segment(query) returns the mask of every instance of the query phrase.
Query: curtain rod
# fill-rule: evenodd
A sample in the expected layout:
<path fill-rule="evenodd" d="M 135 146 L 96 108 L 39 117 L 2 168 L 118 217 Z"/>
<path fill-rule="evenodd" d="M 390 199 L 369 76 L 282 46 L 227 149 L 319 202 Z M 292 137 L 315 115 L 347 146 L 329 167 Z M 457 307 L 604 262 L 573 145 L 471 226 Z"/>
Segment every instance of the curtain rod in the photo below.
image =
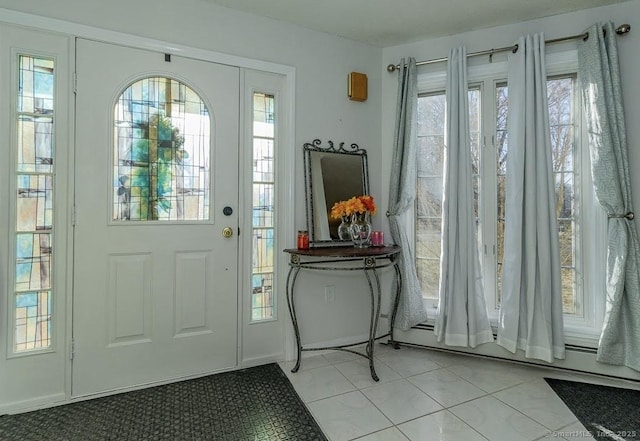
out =
<path fill-rule="evenodd" d="M 493 49 L 486 50 L 467 54 L 467 57 L 470 57 L 486 55 L 492 55 L 496 53 L 508 51 L 517 52 L 518 48 L 517 43 L 515 45 Z M 545 41 L 545 44 L 553 44 L 578 39 L 586 40 L 589 36 L 588 32 L 585 33 L 571 36 L 553 39 Z M 416 66 L 432 64 L 448 61 L 448 57 L 442 57 L 444 58 L 431 59 L 431 60 L 416 62 Z M 631 28 L 630 24 L 622 24 L 616 28 L 616 32 L 619 36 L 630 32 Z M 400 65 L 389 64 L 387 67 L 387 72 L 393 72 L 399 69 Z"/>

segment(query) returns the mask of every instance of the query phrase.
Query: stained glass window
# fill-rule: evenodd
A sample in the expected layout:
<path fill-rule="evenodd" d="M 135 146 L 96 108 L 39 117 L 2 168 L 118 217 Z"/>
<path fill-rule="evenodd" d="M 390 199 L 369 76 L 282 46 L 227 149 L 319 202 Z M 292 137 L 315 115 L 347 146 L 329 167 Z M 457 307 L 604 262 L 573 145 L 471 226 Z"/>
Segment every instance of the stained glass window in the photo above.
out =
<path fill-rule="evenodd" d="M 210 119 L 206 105 L 195 91 L 179 81 L 163 77 L 148 77 L 135 82 L 122 93 L 115 106 L 113 180 L 113 220 L 124 221 L 177 221 L 209 219 Z"/>
<path fill-rule="evenodd" d="M 52 305 L 53 293 L 52 286 L 54 218 L 53 206 L 54 190 L 54 93 L 55 83 L 54 60 L 23 55 L 19 59 L 17 114 L 17 139 L 15 226 L 14 329 L 14 353 L 51 348 Z"/>
<path fill-rule="evenodd" d="M 274 109 L 275 97 L 264 93 L 254 93 L 253 100 L 253 174 L 252 261 L 252 322 L 274 318 L 274 299 L 273 295 L 275 226 L 274 219 L 274 200 L 275 180 L 274 175 L 275 113 Z"/>

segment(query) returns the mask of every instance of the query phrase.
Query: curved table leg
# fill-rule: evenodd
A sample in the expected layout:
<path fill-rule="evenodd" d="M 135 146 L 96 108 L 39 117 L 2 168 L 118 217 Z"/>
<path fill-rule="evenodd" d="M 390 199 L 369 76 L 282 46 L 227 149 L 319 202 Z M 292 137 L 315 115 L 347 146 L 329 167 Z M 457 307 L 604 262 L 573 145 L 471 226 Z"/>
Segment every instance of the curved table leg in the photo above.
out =
<path fill-rule="evenodd" d="M 294 291 L 295 283 L 301 266 L 291 266 L 287 278 L 286 286 L 287 288 L 287 303 L 293 326 L 295 335 L 297 351 L 297 363 L 291 371 L 293 373 L 298 372 L 301 362 L 301 342 L 294 301 Z"/>
<path fill-rule="evenodd" d="M 389 333 L 390 337 L 389 342 L 395 349 L 400 349 L 399 345 L 394 339 L 393 333 L 394 329 L 394 325 L 397 313 L 402 287 L 402 279 L 399 267 L 397 263 L 394 263 L 393 268 L 394 266 L 396 281 L 396 291 L 393 308 L 390 321 L 389 328 Z"/>
<path fill-rule="evenodd" d="M 369 364 L 371 375 L 374 381 L 379 381 L 379 378 L 375 370 L 374 363 L 374 346 L 381 301 L 381 292 L 380 281 L 375 267 L 371 268 L 365 268 L 364 272 L 367 278 L 371 297 L 371 312 L 370 323 L 369 340 L 366 347 L 366 353 L 369 360 Z M 370 270 L 374 275 L 376 283 L 376 293 L 374 289 L 369 272 Z"/>

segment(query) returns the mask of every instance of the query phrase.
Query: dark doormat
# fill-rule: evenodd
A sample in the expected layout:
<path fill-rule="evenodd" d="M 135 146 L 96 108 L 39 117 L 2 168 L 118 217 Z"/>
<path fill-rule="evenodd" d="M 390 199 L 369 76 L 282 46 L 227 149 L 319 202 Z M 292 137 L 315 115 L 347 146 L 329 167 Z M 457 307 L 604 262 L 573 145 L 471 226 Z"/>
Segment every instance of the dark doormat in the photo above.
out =
<path fill-rule="evenodd" d="M 555 379 L 544 378 L 555 392 L 564 402 L 596 440 L 640 440 L 640 391 L 636 390 Z"/>
<path fill-rule="evenodd" d="M 21 414 L 0 416 L 0 441 L 101 441 L 105 440 L 124 441 L 157 441 L 164 440 L 179 441 L 232 440 L 236 441 L 326 440 L 319 427 L 285 375 L 276 363 L 262 366 L 212 375 L 200 378 L 55 407 Z"/>

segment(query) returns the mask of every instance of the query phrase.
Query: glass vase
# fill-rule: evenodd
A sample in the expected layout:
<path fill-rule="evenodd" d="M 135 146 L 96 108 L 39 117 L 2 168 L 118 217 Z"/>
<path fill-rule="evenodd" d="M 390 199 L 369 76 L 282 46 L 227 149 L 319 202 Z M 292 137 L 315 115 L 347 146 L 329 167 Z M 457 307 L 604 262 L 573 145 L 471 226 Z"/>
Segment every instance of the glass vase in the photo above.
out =
<path fill-rule="evenodd" d="M 351 240 L 350 227 L 351 221 L 350 217 L 345 215 L 346 216 L 342 216 L 342 220 L 339 226 L 338 227 L 337 232 L 339 239 L 344 241 L 347 240 Z"/>
<path fill-rule="evenodd" d="M 356 248 L 365 248 L 370 246 L 370 239 L 372 227 L 368 219 L 366 211 L 365 213 L 354 213 L 351 220 L 350 229 L 351 238 Z"/>

